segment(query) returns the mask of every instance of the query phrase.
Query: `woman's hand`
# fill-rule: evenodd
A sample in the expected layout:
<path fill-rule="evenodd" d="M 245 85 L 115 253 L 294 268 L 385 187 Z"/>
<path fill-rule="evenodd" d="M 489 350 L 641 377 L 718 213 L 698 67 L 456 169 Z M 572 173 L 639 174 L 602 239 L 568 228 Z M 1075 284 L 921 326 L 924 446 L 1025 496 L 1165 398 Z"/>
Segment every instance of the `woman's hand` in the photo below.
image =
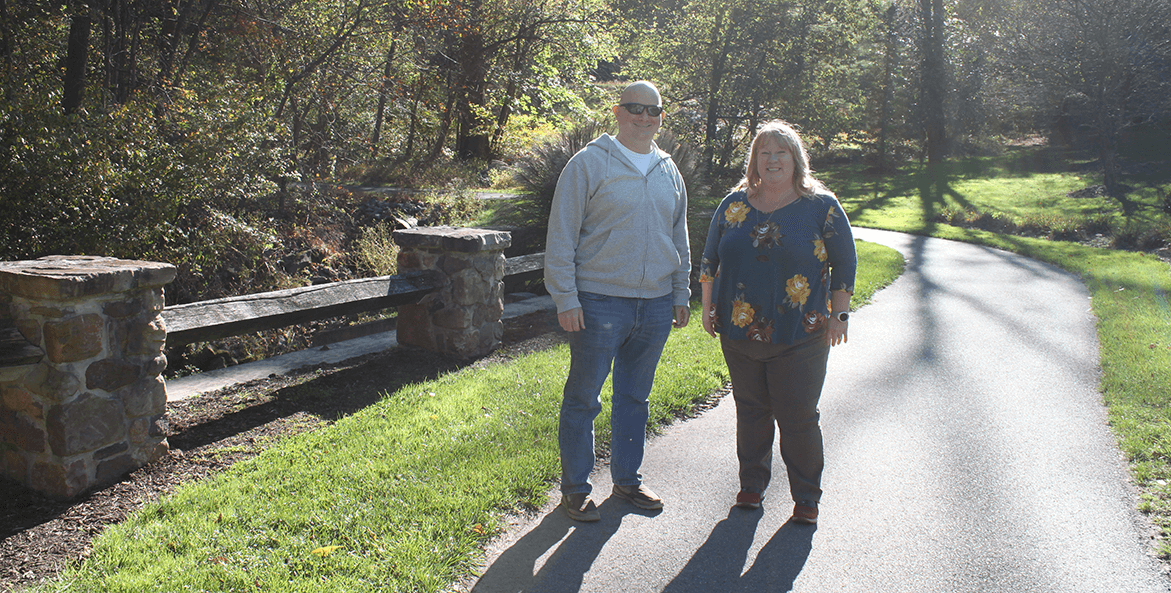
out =
<path fill-rule="evenodd" d="M 839 290 L 831 291 L 831 313 L 829 317 L 826 334 L 826 344 L 831 347 L 848 342 L 848 321 L 842 321 L 837 318 L 837 315 L 832 312 L 849 312 L 852 293 Z"/>
<path fill-rule="evenodd" d="M 702 326 L 707 333 L 714 338 L 718 337 L 716 332 L 714 329 L 714 315 L 715 309 L 714 304 L 703 307 L 702 315 Z"/>
<path fill-rule="evenodd" d="M 704 330 L 713 337 L 718 337 L 714 329 L 714 321 L 715 305 L 712 298 L 712 282 L 701 282 L 701 320 Z"/>
<path fill-rule="evenodd" d="M 826 333 L 825 333 L 827 345 L 831 347 L 839 345 L 848 342 L 848 321 L 840 321 L 832 315 L 829 319 Z"/>

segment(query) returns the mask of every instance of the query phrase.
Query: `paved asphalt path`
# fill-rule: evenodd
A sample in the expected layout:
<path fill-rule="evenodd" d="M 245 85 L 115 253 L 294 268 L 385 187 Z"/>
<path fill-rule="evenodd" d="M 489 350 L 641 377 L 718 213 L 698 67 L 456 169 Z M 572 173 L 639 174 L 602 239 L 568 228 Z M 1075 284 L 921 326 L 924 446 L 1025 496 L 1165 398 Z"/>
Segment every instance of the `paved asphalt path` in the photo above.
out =
<path fill-rule="evenodd" d="M 836 592 L 1139 593 L 1171 591 L 1171 582 L 1148 555 L 1151 533 L 1134 508 L 1136 500 L 1097 391 L 1099 372 L 1096 334 L 1087 291 L 1077 278 L 1053 267 L 991 248 L 856 228 L 858 238 L 892 246 L 907 256 L 907 272 L 852 318 L 848 344 L 834 349 L 821 405 L 827 464 L 820 522 L 816 527 L 786 523 L 792 508 L 780 455 L 775 456 L 774 478 L 762 510 L 748 511 L 730 508 L 738 487 L 734 451 L 734 406 L 730 397 L 698 418 L 679 424 L 650 442 L 643 471 L 647 485 L 666 499 L 665 510 L 648 513 L 610 495 L 608 468 L 594 472 L 595 496 L 604 519 L 594 524 L 575 524 L 556 508 L 557 492 L 538 516 L 520 519 L 492 548 L 479 581 L 467 584 L 473 592 Z"/>

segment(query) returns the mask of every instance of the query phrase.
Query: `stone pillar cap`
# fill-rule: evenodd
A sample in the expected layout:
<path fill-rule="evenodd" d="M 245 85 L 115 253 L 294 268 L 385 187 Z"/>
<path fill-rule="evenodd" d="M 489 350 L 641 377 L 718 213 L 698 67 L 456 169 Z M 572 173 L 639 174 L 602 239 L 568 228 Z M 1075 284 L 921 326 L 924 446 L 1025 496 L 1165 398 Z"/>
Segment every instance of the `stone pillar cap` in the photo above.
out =
<path fill-rule="evenodd" d="M 25 298 L 57 300 L 68 300 L 91 296 L 124 292 L 137 288 L 163 286 L 175 279 L 177 271 L 175 266 L 165 263 L 94 256 L 71 256 L 55 255 L 32 260 L 0 262 L 0 291 Z"/>
<path fill-rule="evenodd" d="M 401 247 L 442 250 L 451 252 L 472 253 L 505 249 L 511 245 L 511 232 L 477 228 L 438 226 L 436 227 L 424 227 L 394 231 L 393 236 L 396 243 Z"/>

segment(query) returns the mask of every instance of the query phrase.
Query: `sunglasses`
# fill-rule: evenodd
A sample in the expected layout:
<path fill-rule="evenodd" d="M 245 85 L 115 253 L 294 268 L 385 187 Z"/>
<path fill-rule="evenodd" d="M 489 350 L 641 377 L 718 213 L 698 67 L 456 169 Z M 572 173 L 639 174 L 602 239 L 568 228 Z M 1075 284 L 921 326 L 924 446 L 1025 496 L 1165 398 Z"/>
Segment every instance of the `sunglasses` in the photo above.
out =
<path fill-rule="evenodd" d="M 636 115 L 642 114 L 645 110 L 651 117 L 657 117 L 665 111 L 662 107 L 655 105 L 646 105 L 638 103 L 624 103 L 619 105 L 631 114 Z"/>

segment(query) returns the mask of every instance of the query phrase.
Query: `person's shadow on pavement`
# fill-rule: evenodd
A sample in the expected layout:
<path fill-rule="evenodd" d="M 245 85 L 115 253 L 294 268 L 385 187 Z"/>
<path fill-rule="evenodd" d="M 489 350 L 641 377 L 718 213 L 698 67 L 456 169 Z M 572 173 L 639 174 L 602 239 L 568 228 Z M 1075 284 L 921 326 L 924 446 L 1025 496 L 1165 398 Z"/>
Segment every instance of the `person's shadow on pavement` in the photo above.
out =
<path fill-rule="evenodd" d="M 711 591 L 730 592 L 739 591 L 757 593 L 768 591 L 789 591 L 809 556 L 815 527 L 786 522 L 759 552 L 751 568 L 741 576 L 741 573 L 754 540 L 757 526 L 765 509 L 745 510 L 733 507 L 726 518 L 717 524 L 709 536 L 675 578 L 663 589 L 663 593 L 706 593 Z"/>
<path fill-rule="evenodd" d="M 637 508 L 625 501 L 610 497 L 597 506 L 602 518 L 597 523 L 579 523 L 570 519 L 562 508 L 558 507 L 544 517 L 539 524 L 501 554 L 475 583 L 471 593 L 533 593 L 537 592 L 560 593 L 574 593 L 581 590 L 583 579 L 607 542 L 619 529 L 625 514 L 638 514 L 649 516 L 660 514 L 660 510 L 648 511 Z M 538 561 L 556 545 L 556 549 L 534 574 Z"/>

